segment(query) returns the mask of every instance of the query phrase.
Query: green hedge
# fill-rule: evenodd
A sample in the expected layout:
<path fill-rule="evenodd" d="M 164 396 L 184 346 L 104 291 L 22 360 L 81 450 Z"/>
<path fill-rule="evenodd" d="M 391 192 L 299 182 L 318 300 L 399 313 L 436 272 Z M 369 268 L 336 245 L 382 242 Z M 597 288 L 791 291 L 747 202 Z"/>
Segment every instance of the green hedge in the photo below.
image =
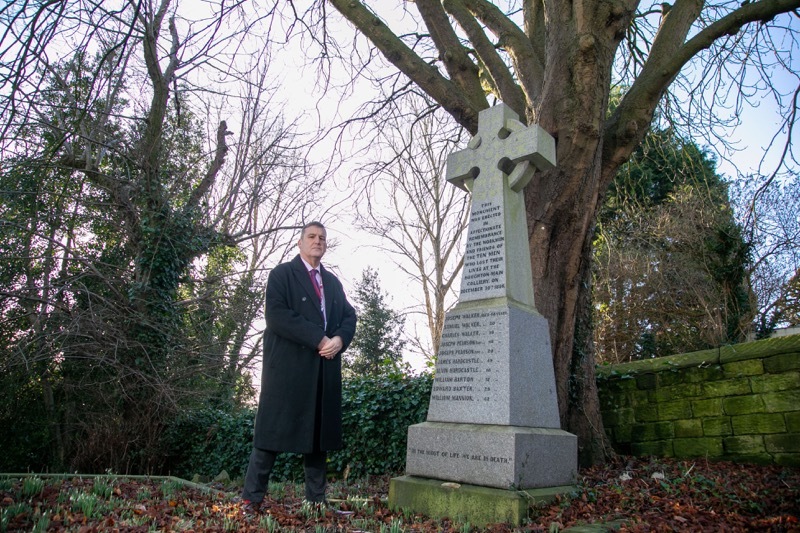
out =
<path fill-rule="evenodd" d="M 343 384 L 343 419 L 344 449 L 329 453 L 329 471 L 342 473 L 347 469 L 350 476 L 359 477 L 370 474 L 399 473 L 405 468 L 407 433 L 407 426 L 425 421 L 433 378 L 429 373 L 418 376 L 394 375 L 348 379 Z M 251 448 L 255 409 L 246 409 L 230 412 L 210 408 L 185 413 L 167 429 L 164 441 L 167 459 L 167 469 L 170 474 L 190 479 L 196 474 L 207 477 L 214 477 L 224 469 L 232 477 L 244 476 Z M 273 470 L 272 480 L 302 480 L 302 456 L 293 454 L 280 454 Z"/>
<path fill-rule="evenodd" d="M 167 451 L 166 474 L 190 479 L 196 474 L 206 477 L 213 478 L 225 469 L 232 477 L 242 475 L 246 468 L 252 446 L 252 439 L 254 423 L 254 411 L 247 408 L 233 412 L 211 408 L 188 411 L 174 421 L 167 429 L 164 436 L 163 443 Z"/>

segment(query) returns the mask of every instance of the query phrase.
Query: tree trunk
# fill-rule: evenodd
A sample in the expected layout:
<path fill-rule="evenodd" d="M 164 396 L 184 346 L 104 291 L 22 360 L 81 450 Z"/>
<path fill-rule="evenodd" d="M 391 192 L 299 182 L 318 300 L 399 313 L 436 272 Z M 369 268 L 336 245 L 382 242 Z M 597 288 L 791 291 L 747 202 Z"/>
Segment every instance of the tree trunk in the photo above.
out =
<path fill-rule="evenodd" d="M 581 465 L 595 464 L 607 458 L 610 450 L 604 434 L 595 379 L 595 362 L 591 330 L 591 247 L 593 213 L 586 212 L 580 213 L 580 206 L 585 200 L 576 197 L 570 216 L 551 215 L 543 220 L 530 216 L 539 211 L 534 187 L 525 195 L 528 204 L 531 252 L 536 307 L 549 321 L 561 426 L 579 437 L 579 456 Z"/>
<path fill-rule="evenodd" d="M 572 28 L 563 35 L 571 37 L 550 36 L 544 90 L 537 108 L 528 110 L 530 122 L 536 122 L 556 137 L 557 167 L 536 177 L 526 189 L 526 195 L 536 307 L 549 320 L 560 415 L 563 428 L 578 435 L 581 464 L 591 464 L 604 461 L 609 449 L 603 427 L 596 390 L 594 352 L 591 339 L 591 242 L 596 210 L 604 188 L 602 168 L 602 128 L 607 106 L 607 91 L 589 90 L 581 85 L 590 83 L 598 87 L 609 87 L 610 69 L 616 43 L 614 39 L 592 37 L 605 29 L 602 23 L 573 19 L 569 7 L 553 7 L 549 16 Z M 573 38 L 582 33 L 586 38 Z"/>

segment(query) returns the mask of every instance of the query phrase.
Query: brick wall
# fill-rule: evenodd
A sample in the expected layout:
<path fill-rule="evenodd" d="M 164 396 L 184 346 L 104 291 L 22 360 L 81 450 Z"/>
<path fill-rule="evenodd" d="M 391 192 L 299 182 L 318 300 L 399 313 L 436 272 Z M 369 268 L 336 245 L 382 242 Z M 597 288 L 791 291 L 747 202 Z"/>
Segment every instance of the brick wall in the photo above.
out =
<path fill-rule="evenodd" d="M 662 358 L 598 367 L 597 378 L 605 428 L 616 450 L 624 454 L 681 457 L 705 457 L 752 463 L 773 463 L 800 467 L 800 334 Z"/>

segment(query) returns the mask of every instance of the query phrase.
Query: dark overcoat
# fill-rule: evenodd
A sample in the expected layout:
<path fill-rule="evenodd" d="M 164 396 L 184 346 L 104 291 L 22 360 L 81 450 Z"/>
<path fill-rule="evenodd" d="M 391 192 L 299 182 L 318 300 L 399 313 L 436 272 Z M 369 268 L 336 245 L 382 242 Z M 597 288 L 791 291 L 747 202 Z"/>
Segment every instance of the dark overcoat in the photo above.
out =
<path fill-rule="evenodd" d="M 305 265 L 298 254 L 292 261 L 278 265 L 269 275 L 266 291 L 266 330 L 264 336 L 264 355 L 260 396 L 255 425 L 254 446 L 261 449 L 283 452 L 309 453 L 314 451 L 315 416 L 320 418 L 318 450 L 334 450 L 342 447 L 342 429 L 341 354 L 351 342 L 356 329 L 356 313 L 346 298 L 341 282 L 323 267 L 320 268 L 326 305 L 327 325 L 326 330 L 320 303 Z M 343 349 L 332 360 L 319 356 L 318 345 L 326 334 L 330 338 L 338 336 L 343 340 Z"/>

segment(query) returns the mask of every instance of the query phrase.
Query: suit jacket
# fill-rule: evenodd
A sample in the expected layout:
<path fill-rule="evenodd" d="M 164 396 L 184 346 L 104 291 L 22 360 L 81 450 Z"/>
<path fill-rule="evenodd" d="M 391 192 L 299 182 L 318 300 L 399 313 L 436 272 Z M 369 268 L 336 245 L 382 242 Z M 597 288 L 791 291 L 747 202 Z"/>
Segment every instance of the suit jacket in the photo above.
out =
<path fill-rule="evenodd" d="M 269 275 L 266 291 L 266 325 L 261 390 L 255 425 L 254 447 L 267 450 L 306 453 L 316 450 L 334 450 L 342 447 L 341 374 L 341 354 L 349 345 L 355 333 L 356 313 L 346 298 L 340 281 L 323 267 L 320 268 L 326 305 L 327 325 L 326 329 L 320 303 L 306 268 L 298 254 L 292 261 L 276 266 Z M 317 347 L 326 334 L 330 338 L 341 336 L 343 343 L 342 351 L 331 360 L 320 357 Z M 319 417 L 319 431 L 315 437 L 315 417 Z"/>

